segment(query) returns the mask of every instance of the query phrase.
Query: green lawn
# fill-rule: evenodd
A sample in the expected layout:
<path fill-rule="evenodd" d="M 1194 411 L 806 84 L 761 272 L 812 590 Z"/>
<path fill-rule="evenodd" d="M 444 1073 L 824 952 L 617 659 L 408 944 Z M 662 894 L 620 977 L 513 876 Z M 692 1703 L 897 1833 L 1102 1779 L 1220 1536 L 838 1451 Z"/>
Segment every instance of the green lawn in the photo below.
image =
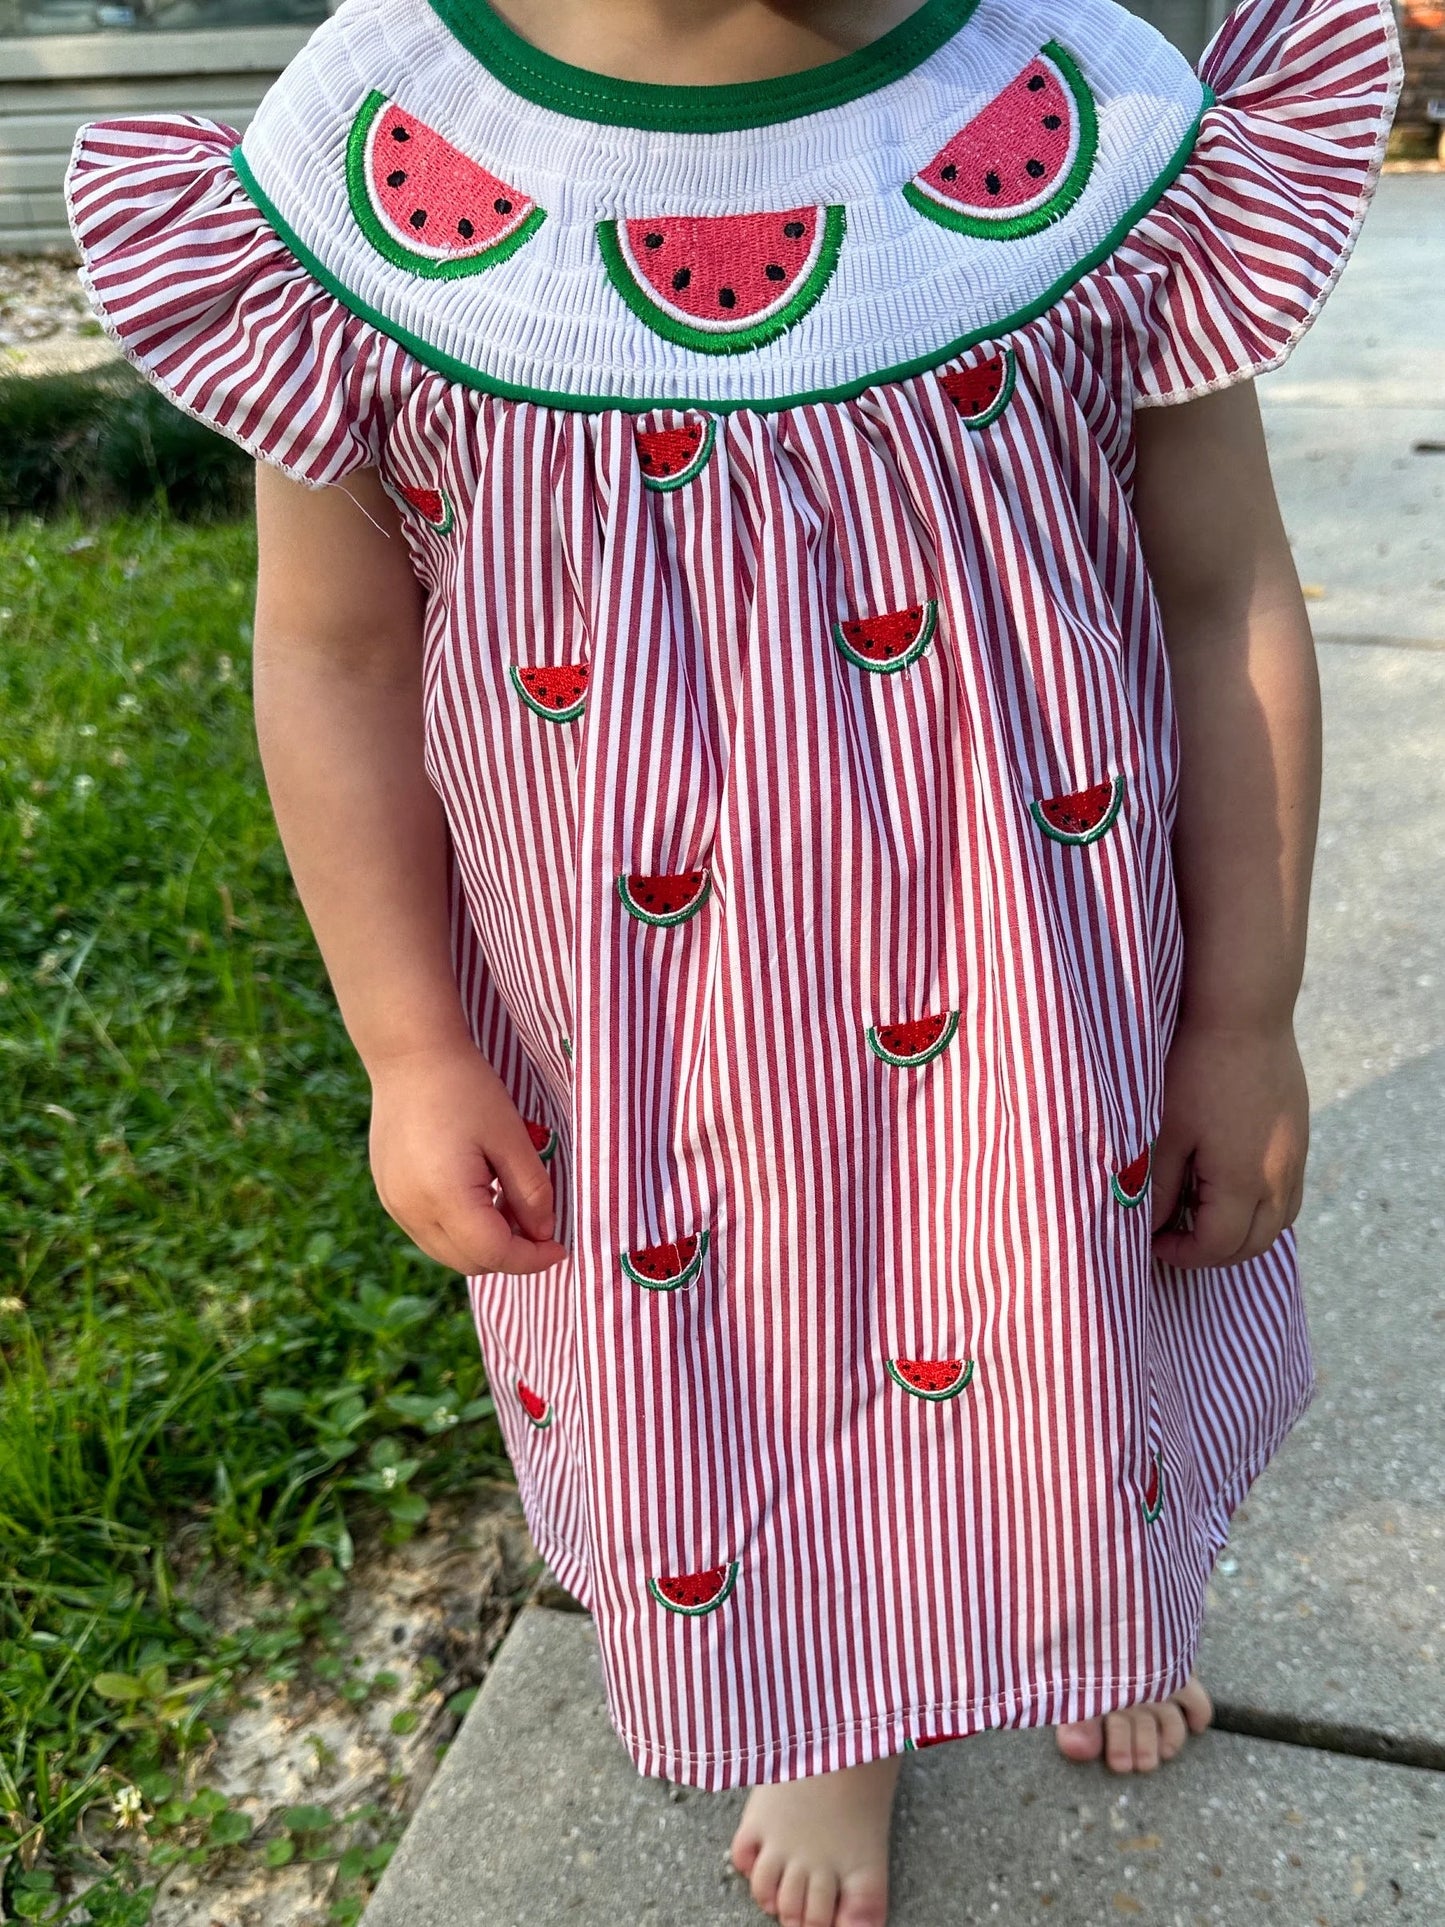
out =
<path fill-rule="evenodd" d="M 365 1084 L 337 1018 L 271 826 L 251 731 L 248 693 L 254 542 L 250 524 L 187 525 L 157 517 L 95 525 L 19 520 L 0 532 L 0 1869 L 0 1917 L 64 1920 L 72 1871 L 97 1872 L 74 1832 L 84 1810 L 115 1816 L 108 1877 L 86 1902 L 94 1921 L 143 1923 L 157 1870 L 179 1855 L 238 1849 L 249 1824 L 192 1787 L 185 1763 L 246 1669 L 342 1675 L 331 1608 L 360 1533 L 414 1531 L 431 1496 L 504 1468 L 461 1281 L 416 1255 L 373 1199 L 365 1163 Z M 167 1553 L 178 1545 L 284 1588 L 290 1603 L 242 1635 L 222 1640 L 188 1602 L 188 1578 Z M 314 1852 L 322 1815 L 292 1830 Z M 295 1843 L 284 1835 L 248 1850 L 284 1856 Z M 354 1919 L 360 1900 L 340 1899 L 336 1919 Z"/>

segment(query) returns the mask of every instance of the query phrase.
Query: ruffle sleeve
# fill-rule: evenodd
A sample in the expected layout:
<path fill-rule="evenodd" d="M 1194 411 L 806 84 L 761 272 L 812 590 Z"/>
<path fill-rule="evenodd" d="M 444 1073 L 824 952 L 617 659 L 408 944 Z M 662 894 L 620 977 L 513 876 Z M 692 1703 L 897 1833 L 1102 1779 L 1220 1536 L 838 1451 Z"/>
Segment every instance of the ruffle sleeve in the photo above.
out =
<path fill-rule="evenodd" d="M 378 464 L 386 430 L 411 376 L 406 351 L 350 312 L 298 264 L 249 199 L 230 163 L 238 132 L 200 116 L 91 121 L 76 136 L 64 182 L 69 221 L 82 258 L 80 276 L 99 319 L 132 363 L 178 407 L 313 488 L 335 483 L 359 467 Z"/>
<path fill-rule="evenodd" d="M 1214 95 L 1186 166 L 1112 257 L 1108 271 L 1111 303 L 1129 341 L 1136 401 L 1141 405 L 1185 401 L 1278 367 L 1313 321 L 1350 255 L 1378 177 L 1402 76 L 1398 40 L 1390 0 L 1247 0 L 1229 16 L 1205 52 L 1199 73 Z"/>

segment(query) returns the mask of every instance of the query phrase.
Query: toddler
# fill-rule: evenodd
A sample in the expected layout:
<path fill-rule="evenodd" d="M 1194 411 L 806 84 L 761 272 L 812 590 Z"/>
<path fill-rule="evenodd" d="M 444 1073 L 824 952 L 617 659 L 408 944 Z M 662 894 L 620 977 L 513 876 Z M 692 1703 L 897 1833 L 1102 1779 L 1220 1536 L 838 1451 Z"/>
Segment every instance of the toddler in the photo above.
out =
<path fill-rule="evenodd" d="M 1378 172 L 1399 68 L 1385 0 L 1244 0 L 1195 72 L 1151 27 L 1107 0 L 344 0 L 268 93 L 245 135 L 196 115 L 96 122 L 77 135 L 67 194 L 91 298 L 126 354 L 175 401 L 259 457 L 255 707 L 265 771 L 293 874 L 373 1092 L 371 1159 L 382 1203 L 425 1253 L 464 1276 L 531 1531 L 555 1574 L 594 1614 L 611 1719 L 639 1771 L 697 1787 L 753 1789 L 731 1850 L 762 1911 L 793 1927 L 882 1927 L 891 1798 L 904 1752 L 994 1727 L 1053 1724 L 1068 1756 L 1148 1772 L 1211 1717 L 1192 1667 L 1205 1583 L 1232 1511 L 1308 1400 L 1312 1373 L 1294 1258 L 1308 1109 L 1293 1033 L 1317 801 L 1320 723 L 1311 638 L 1272 487 L 1250 378 L 1285 358 L 1341 271 Z"/>

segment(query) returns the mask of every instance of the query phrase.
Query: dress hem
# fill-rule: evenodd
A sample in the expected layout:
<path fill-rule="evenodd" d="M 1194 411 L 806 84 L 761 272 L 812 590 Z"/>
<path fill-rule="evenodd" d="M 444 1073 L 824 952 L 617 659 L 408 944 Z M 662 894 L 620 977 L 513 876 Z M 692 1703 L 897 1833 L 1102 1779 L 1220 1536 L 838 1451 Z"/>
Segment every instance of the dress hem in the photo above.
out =
<path fill-rule="evenodd" d="M 1197 1627 L 1188 1651 L 1169 1667 L 1146 1676 L 1091 1679 L 1085 1682 L 1052 1680 L 1043 1686 L 1005 1691 L 961 1710 L 920 1706 L 823 1729 L 799 1740 L 717 1754 L 689 1753 L 658 1748 L 617 1726 L 613 1727 L 640 1774 L 709 1791 L 724 1791 L 744 1786 L 784 1783 L 871 1762 L 909 1749 L 915 1727 L 949 1725 L 946 1740 L 962 1740 L 990 1731 L 1029 1728 L 1094 1717 L 1132 1704 L 1166 1699 L 1186 1683 L 1199 1637 Z"/>
<path fill-rule="evenodd" d="M 1171 1665 L 1147 1675 L 1075 1679 L 1054 1678 L 959 1706 L 921 1705 L 842 1724 L 756 1748 L 717 1753 L 679 1751 L 659 1747 L 613 1722 L 619 1739 L 641 1775 L 711 1791 L 791 1781 L 862 1764 L 904 1750 L 915 1729 L 959 1724 L 947 1737 L 961 1739 L 1000 1729 L 1022 1729 L 1096 1717 L 1135 1704 L 1166 1699 L 1184 1685 L 1193 1669 L 1202 1630 L 1202 1609 L 1182 1650 Z M 1311 1402 L 1318 1382 L 1313 1377 L 1290 1406 L 1287 1418 L 1219 1481 L 1217 1497 L 1206 1513 L 1204 1581 L 1209 1577 L 1224 1546 L 1229 1519 Z M 574 1591 L 554 1565 L 559 1582 Z"/>

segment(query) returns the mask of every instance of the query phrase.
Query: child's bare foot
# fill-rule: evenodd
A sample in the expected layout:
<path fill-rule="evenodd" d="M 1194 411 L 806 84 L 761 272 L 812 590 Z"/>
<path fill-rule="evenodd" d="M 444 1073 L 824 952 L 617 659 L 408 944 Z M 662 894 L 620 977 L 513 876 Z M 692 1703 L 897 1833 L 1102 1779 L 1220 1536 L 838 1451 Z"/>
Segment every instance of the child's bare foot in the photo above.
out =
<path fill-rule="evenodd" d="M 892 1803 L 902 1758 L 896 1755 L 845 1770 L 753 1789 L 731 1846 L 733 1865 L 750 1880 L 752 1894 L 764 1913 L 777 1918 L 782 1927 L 883 1927 L 887 1917 L 888 1850 Z"/>
<path fill-rule="evenodd" d="M 1210 1723 L 1213 1710 L 1209 1695 L 1193 1675 L 1179 1692 L 1160 1703 L 1143 1703 L 1094 1719 L 1060 1725 L 1055 1731 L 1060 1751 L 1073 1762 L 1091 1762 L 1103 1755 L 1109 1768 L 1118 1773 L 1149 1772 L 1181 1751 L 1188 1733 L 1202 1733 Z"/>

